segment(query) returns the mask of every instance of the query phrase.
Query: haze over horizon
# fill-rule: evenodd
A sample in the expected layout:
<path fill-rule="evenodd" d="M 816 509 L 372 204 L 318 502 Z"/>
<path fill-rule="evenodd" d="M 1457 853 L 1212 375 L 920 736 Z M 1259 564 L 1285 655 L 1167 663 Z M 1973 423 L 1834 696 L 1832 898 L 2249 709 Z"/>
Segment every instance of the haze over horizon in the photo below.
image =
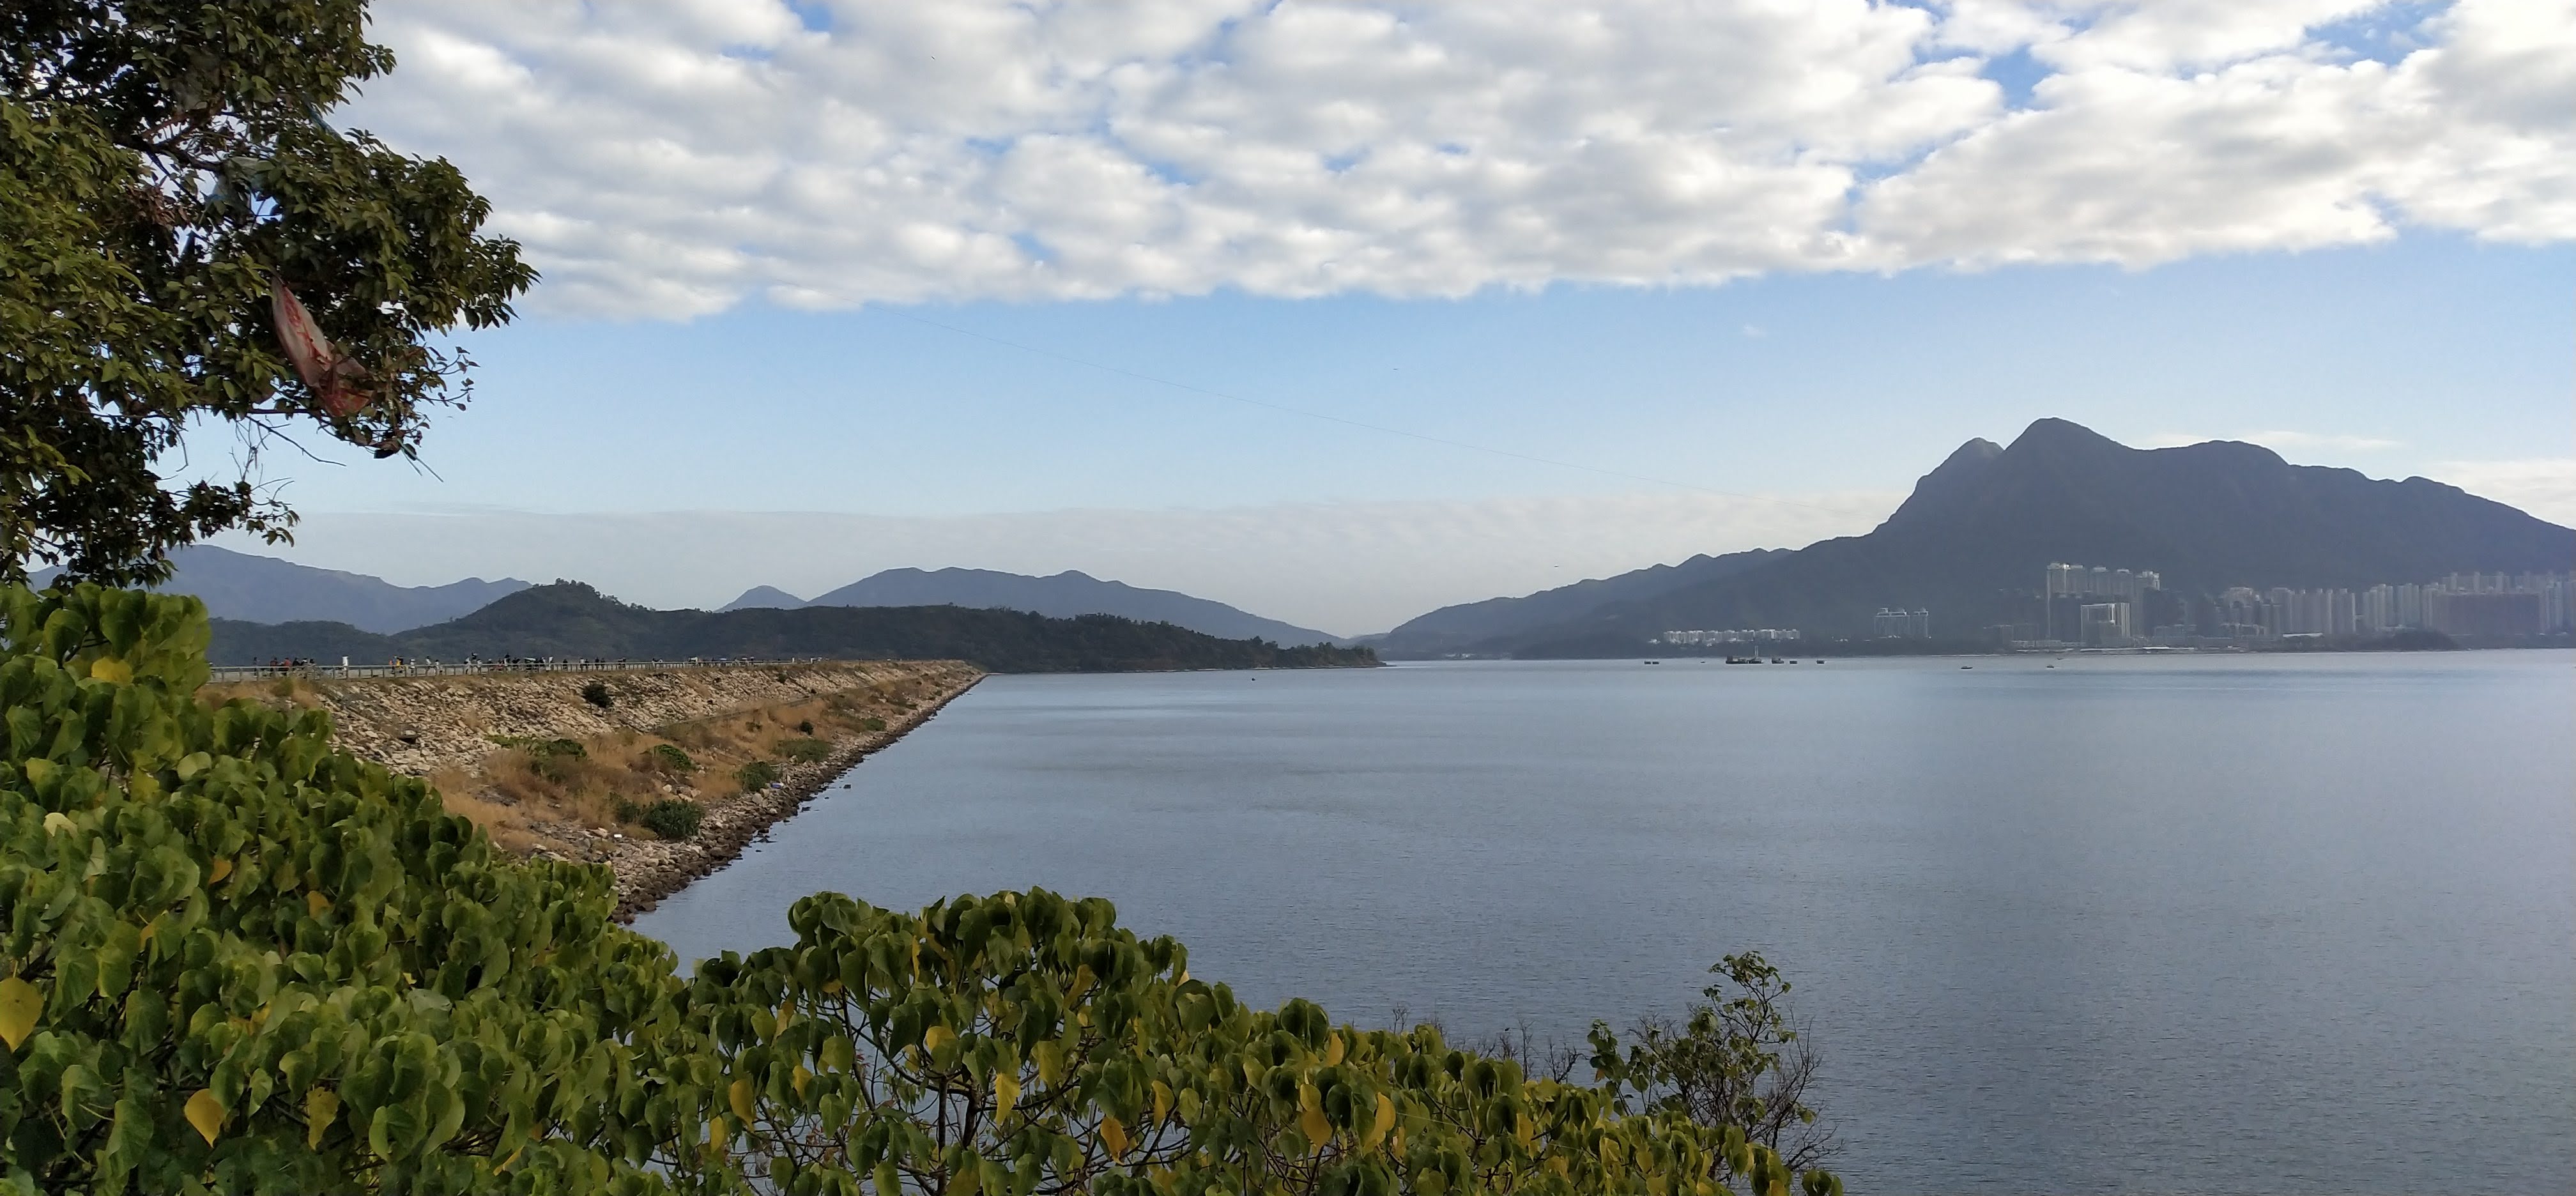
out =
<path fill-rule="evenodd" d="M 2137 446 L 2245 438 L 2304 463 L 2442 480 L 2562 523 L 2576 523 L 2575 387 L 2576 5 L 2502 4 L 1804 6 L 1172 4 L 1127 13 L 1007 5 L 717 4 L 566 10 L 425 2 L 380 4 L 372 31 L 402 62 L 334 120 L 458 162 L 546 275 L 516 325 L 466 341 L 482 367 L 477 405 L 432 427 L 419 473 L 344 451 L 324 465 L 272 445 L 263 469 L 307 519 L 290 559 L 423 585 L 469 576 L 578 577 L 652 606 L 719 605 L 755 583 L 811 594 L 893 565 L 1088 572 L 1345 633 L 1376 631 L 1432 607 L 1745 547 L 1789 547 L 1870 528 L 1950 449 L 2055 415 Z M 235 446 L 208 438 L 189 455 L 220 472 Z"/>

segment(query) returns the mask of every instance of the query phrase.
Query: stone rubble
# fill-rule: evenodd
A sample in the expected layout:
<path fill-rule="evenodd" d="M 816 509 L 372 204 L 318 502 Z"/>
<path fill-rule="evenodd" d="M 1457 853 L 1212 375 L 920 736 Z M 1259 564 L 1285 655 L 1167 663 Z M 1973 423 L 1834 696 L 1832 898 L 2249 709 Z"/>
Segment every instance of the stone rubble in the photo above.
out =
<path fill-rule="evenodd" d="M 781 779 L 764 791 L 699 801 L 703 819 L 693 840 L 673 842 L 574 823 L 531 820 L 530 829 L 559 848 L 537 847 L 532 856 L 610 865 L 616 875 L 619 920 L 627 920 L 739 856 L 746 844 L 797 810 L 857 763 L 926 720 L 982 678 L 982 672 L 960 662 L 876 661 L 765 667 L 656 666 L 618 672 L 499 674 L 441 677 L 317 680 L 311 698 L 330 714 L 339 746 L 400 772 L 423 776 L 445 767 L 474 768 L 498 748 L 493 737 L 588 739 L 627 730 L 642 731 L 857 690 L 888 682 L 931 682 L 932 692 L 877 731 L 834 739 L 831 753 L 815 763 L 777 762 Z M 605 683 L 613 700 L 605 710 L 581 699 L 581 688 L 594 681 Z M 664 784 L 663 793 L 684 797 L 681 786 Z"/>
<path fill-rule="evenodd" d="M 623 922 L 654 908 L 662 900 L 736 859 L 750 842 L 795 813 L 863 759 L 923 723 L 980 679 L 980 674 L 923 703 L 882 731 L 835 743 L 833 753 L 815 764 L 784 764 L 780 780 L 765 790 L 704 803 L 704 817 L 694 839 L 677 842 L 638 838 L 612 844 L 604 856 L 615 872 L 619 903 L 615 916 Z"/>

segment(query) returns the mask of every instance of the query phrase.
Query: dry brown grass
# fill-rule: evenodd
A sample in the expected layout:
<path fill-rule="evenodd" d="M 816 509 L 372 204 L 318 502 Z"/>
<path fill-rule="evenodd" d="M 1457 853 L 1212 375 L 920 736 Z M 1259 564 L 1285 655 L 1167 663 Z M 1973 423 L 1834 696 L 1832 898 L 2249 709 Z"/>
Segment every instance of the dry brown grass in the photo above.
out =
<path fill-rule="evenodd" d="M 754 761 L 781 762 L 780 744 L 810 737 L 828 742 L 836 750 L 883 739 L 900 719 L 937 695 L 929 679 L 906 679 L 803 701 L 664 726 L 652 733 L 624 730 L 578 741 L 578 755 L 541 744 L 500 745 L 474 769 L 445 769 L 432 778 L 451 809 L 490 829 L 495 841 L 520 851 L 570 840 L 584 827 L 638 833 L 629 821 L 653 801 L 675 798 L 705 803 L 719 801 L 741 792 L 735 772 Z M 695 765 L 685 773 L 665 767 L 652 750 L 663 743 L 679 748 Z"/>
<path fill-rule="evenodd" d="M 263 681 L 243 681 L 209 684 L 199 689 L 199 700 L 214 705 L 237 699 L 247 699 L 275 708 L 311 708 L 320 705 L 319 696 L 309 679 L 297 675 Z"/>

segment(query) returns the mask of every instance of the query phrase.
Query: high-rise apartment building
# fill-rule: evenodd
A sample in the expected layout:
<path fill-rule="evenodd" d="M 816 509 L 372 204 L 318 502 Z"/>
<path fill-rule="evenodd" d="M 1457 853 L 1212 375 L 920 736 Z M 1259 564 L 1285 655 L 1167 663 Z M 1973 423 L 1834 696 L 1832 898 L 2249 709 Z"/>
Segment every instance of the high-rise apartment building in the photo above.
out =
<path fill-rule="evenodd" d="M 1873 615 L 1873 634 L 1875 638 L 1904 638 L 1927 639 L 1931 637 L 1929 609 L 1915 609 L 1910 611 L 1901 607 L 1892 608 L 1882 607 Z"/>
<path fill-rule="evenodd" d="M 2134 643 L 2130 604 L 2123 602 L 2090 603 L 2080 607 L 2081 629 L 2080 642 L 2087 647 L 2128 647 Z"/>
<path fill-rule="evenodd" d="M 2576 633 L 2576 574 L 2459 573 L 2429 583 L 2389 582 L 2358 589 L 2324 587 L 2311 589 L 2231 587 L 2214 598 L 2200 596 L 2180 605 L 2190 613 L 2178 620 L 2166 612 L 2177 605 L 2163 595 L 2162 576 L 2156 571 L 2060 563 L 2048 564 L 2033 630 L 2042 643 L 2139 641 L 2153 618 L 2158 643 L 2187 643 L 2202 636 L 2241 641 L 2305 635 L 2328 637 L 2383 635 L 2410 628 L 2429 628 L 2483 640 Z M 1890 608 L 1890 626 L 1919 613 Z M 2117 620 L 2106 608 L 2116 605 L 2127 609 Z"/>

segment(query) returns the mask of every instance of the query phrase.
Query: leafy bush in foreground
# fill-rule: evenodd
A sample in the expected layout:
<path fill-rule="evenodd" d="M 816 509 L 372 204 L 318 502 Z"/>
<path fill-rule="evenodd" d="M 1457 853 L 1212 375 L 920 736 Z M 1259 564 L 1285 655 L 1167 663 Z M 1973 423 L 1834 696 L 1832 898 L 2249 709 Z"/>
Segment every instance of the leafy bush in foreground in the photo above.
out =
<path fill-rule="evenodd" d="M 198 705 L 206 625 L 197 600 L 81 587 L 42 595 L 0 587 L 0 696 L 7 708 L 0 786 L 0 1191 L 457 1192 L 1119 1194 L 1486 1192 L 1787 1193 L 1792 1177 L 1766 1146 L 1666 1107 L 1623 1114 L 1612 1090 L 1521 1077 L 1515 1064 L 1446 1048 L 1435 1030 L 1358 1032 L 1303 1001 L 1261 1012 L 1187 973 L 1181 945 L 1119 929 L 1111 905 L 1030 890 L 894 913 L 828 893 L 795 905 L 795 945 L 709 961 L 683 983 L 667 950 L 608 921 L 614 898 L 605 869 L 504 857 L 425 785 L 331 749 L 326 716 L 244 702 Z M 1799 1185 L 1818 1196 L 1840 1185 L 1817 1171 Z"/>
<path fill-rule="evenodd" d="M 0 1131 L 9 1183 L 34 1190 L 279 1192 L 372 1189 L 395 1191 L 644 1191 L 662 1182 L 631 1163 L 672 1097 L 634 1063 L 658 1050 L 679 996 L 667 950 L 608 923 L 613 900 L 605 870 L 501 858 L 468 820 L 446 815 L 429 786 L 331 749 L 326 717 L 239 701 L 208 709 L 192 699 L 204 676 L 205 619 L 196 600 L 81 587 L 64 595 L 0 587 L 0 699 L 7 707 L 7 754 L 0 766 L 0 1042 Z"/>
<path fill-rule="evenodd" d="M 733 775 L 743 791 L 752 792 L 762 789 L 779 779 L 780 773 L 776 766 L 769 761 L 755 760 L 739 767 Z"/>
<path fill-rule="evenodd" d="M 1320 1006 L 1294 999 L 1275 1012 L 1247 1009 L 1226 988 L 1189 977 L 1182 945 L 1118 929 L 1110 903 L 1034 891 L 946 901 L 914 915 L 885 911 L 833 893 L 805 898 L 791 909 L 795 945 L 707 961 L 692 980 L 688 1016 L 722 1056 L 724 1103 L 694 1139 L 723 1145 L 722 1166 L 744 1168 L 784 1193 L 1076 1191 L 1112 1196 L 1233 1193 L 1713 1192 L 1732 1177 L 1758 1192 L 1787 1193 L 1792 1179 L 1773 1154 L 1732 1127 L 1713 1131 L 1670 1109 L 1623 1115 L 1613 1089 L 1524 1077 L 1516 1063 L 1449 1048 L 1429 1025 L 1400 1032 L 1332 1026 Z M 1801 1186 L 1810 1194 L 1839 1193 L 1834 1177 L 1814 1171 Z"/>

